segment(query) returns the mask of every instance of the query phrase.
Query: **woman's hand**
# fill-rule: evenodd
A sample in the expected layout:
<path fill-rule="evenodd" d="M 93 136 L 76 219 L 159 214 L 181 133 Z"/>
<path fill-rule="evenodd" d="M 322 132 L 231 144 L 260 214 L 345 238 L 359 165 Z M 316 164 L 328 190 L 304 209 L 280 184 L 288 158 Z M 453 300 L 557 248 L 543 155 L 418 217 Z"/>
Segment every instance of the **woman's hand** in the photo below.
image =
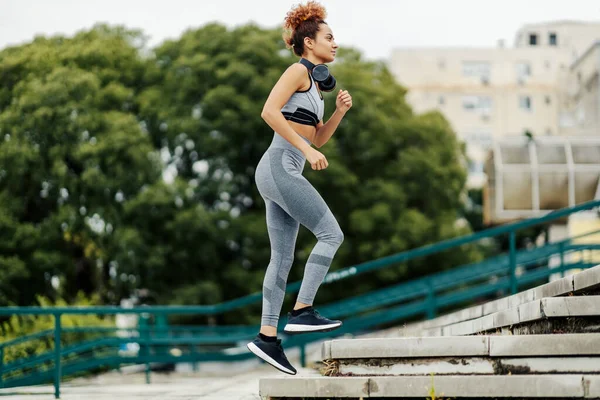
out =
<path fill-rule="evenodd" d="M 328 164 L 327 160 L 323 154 L 312 147 L 308 147 L 304 154 L 308 162 L 310 163 L 313 170 L 321 170 L 327 168 Z"/>
<path fill-rule="evenodd" d="M 339 90 L 336 100 L 336 109 L 340 112 L 344 114 L 352 107 L 352 98 L 350 94 L 349 94 L 347 90 Z"/>

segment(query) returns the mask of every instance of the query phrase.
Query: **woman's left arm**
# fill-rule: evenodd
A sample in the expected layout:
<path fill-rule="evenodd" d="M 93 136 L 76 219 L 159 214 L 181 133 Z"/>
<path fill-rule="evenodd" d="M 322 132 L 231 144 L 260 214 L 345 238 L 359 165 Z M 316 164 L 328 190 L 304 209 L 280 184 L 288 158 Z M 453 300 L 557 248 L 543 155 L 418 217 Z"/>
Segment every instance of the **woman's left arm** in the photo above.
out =
<path fill-rule="evenodd" d="M 336 100 L 336 109 L 328 121 L 324 124 L 320 123 L 317 128 L 314 145 L 318 148 L 322 147 L 333 135 L 339 124 L 346 113 L 352 106 L 352 96 L 345 90 L 339 90 Z"/>

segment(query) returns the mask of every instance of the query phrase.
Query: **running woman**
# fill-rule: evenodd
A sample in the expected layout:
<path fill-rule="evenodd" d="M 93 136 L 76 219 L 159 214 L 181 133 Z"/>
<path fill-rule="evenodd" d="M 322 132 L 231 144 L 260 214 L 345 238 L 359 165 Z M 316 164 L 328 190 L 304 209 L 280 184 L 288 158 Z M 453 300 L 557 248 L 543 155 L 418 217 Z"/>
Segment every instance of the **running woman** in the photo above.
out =
<path fill-rule="evenodd" d="M 337 83 L 325 64 L 334 61 L 338 46 L 331 29 L 325 21 L 326 9 L 314 0 L 305 4 L 299 4 L 288 12 L 284 21 L 284 41 L 300 59 L 285 70 L 267 98 L 261 116 L 274 131 L 273 140 L 256 167 L 255 182 L 266 207 L 266 220 L 271 249 L 271 258 L 264 277 L 261 325 L 259 334 L 247 346 L 250 351 L 282 372 L 293 375 L 297 372 L 287 359 L 277 335 L 278 321 L 284 298 L 288 275 L 293 262 L 295 246 L 300 224 L 310 230 L 318 240 L 308 259 L 296 303 L 288 317 L 284 332 L 290 334 L 331 331 L 340 327 L 343 322 L 322 317 L 313 307 L 314 298 L 344 237 L 339 225 L 323 198 L 302 174 L 306 160 L 314 170 L 324 170 L 329 166 L 326 157 L 310 145 L 320 148 L 331 138 L 345 114 L 352 106 L 352 97 L 346 90 L 338 90 L 335 111 L 327 122 L 323 124 L 324 104 L 322 91 L 333 91 Z"/>

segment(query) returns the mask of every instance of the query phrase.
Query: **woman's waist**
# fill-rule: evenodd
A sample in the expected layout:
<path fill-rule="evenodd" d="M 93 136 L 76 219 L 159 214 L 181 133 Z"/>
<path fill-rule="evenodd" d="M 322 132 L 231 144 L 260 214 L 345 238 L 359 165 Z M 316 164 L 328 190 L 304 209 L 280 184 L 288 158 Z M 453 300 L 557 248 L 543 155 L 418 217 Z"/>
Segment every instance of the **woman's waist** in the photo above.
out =
<path fill-rule="evenodd" d="M 273 138 L 269 148 L 277 148 L 289 150 L 299 155 L 305 159 L 303 152 L 292 144 L 285 138 L 280 134 L 274 130 Z M 295 133 L 299 136 L 308 144 L 311 145 L 311 141 L 299 133 Z"/>
<path fill-rule="evenodd" d="M 310 142 L 309 144 L 313 142 L 316 134 L 316 127 L 311 125 L 302 124 L 292 121 L 288 120 L 288 125 L 298 134 L 302 137 Z"/>

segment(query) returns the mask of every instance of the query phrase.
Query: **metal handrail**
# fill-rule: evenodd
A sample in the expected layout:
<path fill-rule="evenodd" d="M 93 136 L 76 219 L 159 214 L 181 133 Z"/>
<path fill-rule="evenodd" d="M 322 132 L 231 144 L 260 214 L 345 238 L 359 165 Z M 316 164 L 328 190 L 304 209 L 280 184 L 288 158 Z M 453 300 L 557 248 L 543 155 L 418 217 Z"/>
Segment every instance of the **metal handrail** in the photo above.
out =
<path fill-rule="evenodd" d="M 437 243 L 424 246 L 330 273 L 324 278 L 324 283 L 329 283 L 367 272 L 377 270 L 393 264 L 436 253 L 467 244 L 486 238 L 494 237 L 508 233 L 510 246 L 508 256 L 510 290 L 514 295 L 518 286 L 518 278 L 516 274 L 517 257 L 516 242 L 516 232 L 521 229 L 552 221 L 580 211 L 593 209 L 600 206 L 600 199 L 555 211 L 541 217 L 514 223 L 489 229 L 465 236 L 446 240 Z M 52 332 L 54 336 L 54 363 L 55 367 L 54 374 L 55 396 L 60 397 L 61 361 L 61 334 L 64 330 L 61 325 L 61 315 L 66 314 L 123 314 L 127 313 L 140 314 L 192 314 L 203 315 L 220 313 L 254 303 L 262 298 L 262 293 L 257 293 L 219 304 L 208 306 L 146 306 L 130 308 L 124 308 L 113 306 L 59 307 L 8 307 L 0 308 L 0 315 L 36 315 L 45 314 L 53 315 L 55 320 L 55 326 Z M 426 302 L 428 309 L 435 309 L 435 288 L 430 277 L 422 278 L 429 284 Z M 15 344 L 12 342 L 0 344 L 0 388 L 2 385 L 2 369 L 4 348 L 9 344 Z M 149 330 L 139 329 L 140 338 L 136 341 L 147 342 Z M 289 285 L 287 291 L 292 293 L 300 288 L 300 281 Z M 567 250 L 565 246 L 559 246 L 561 257 L 561 266 L 565 266 L 563 254 Z M 32 338 L 18 338 L 24 342 Z M 428 318 L 433 316 L 428 310 Z M 46 336 L 51 332 L 45 331 Z"/>

